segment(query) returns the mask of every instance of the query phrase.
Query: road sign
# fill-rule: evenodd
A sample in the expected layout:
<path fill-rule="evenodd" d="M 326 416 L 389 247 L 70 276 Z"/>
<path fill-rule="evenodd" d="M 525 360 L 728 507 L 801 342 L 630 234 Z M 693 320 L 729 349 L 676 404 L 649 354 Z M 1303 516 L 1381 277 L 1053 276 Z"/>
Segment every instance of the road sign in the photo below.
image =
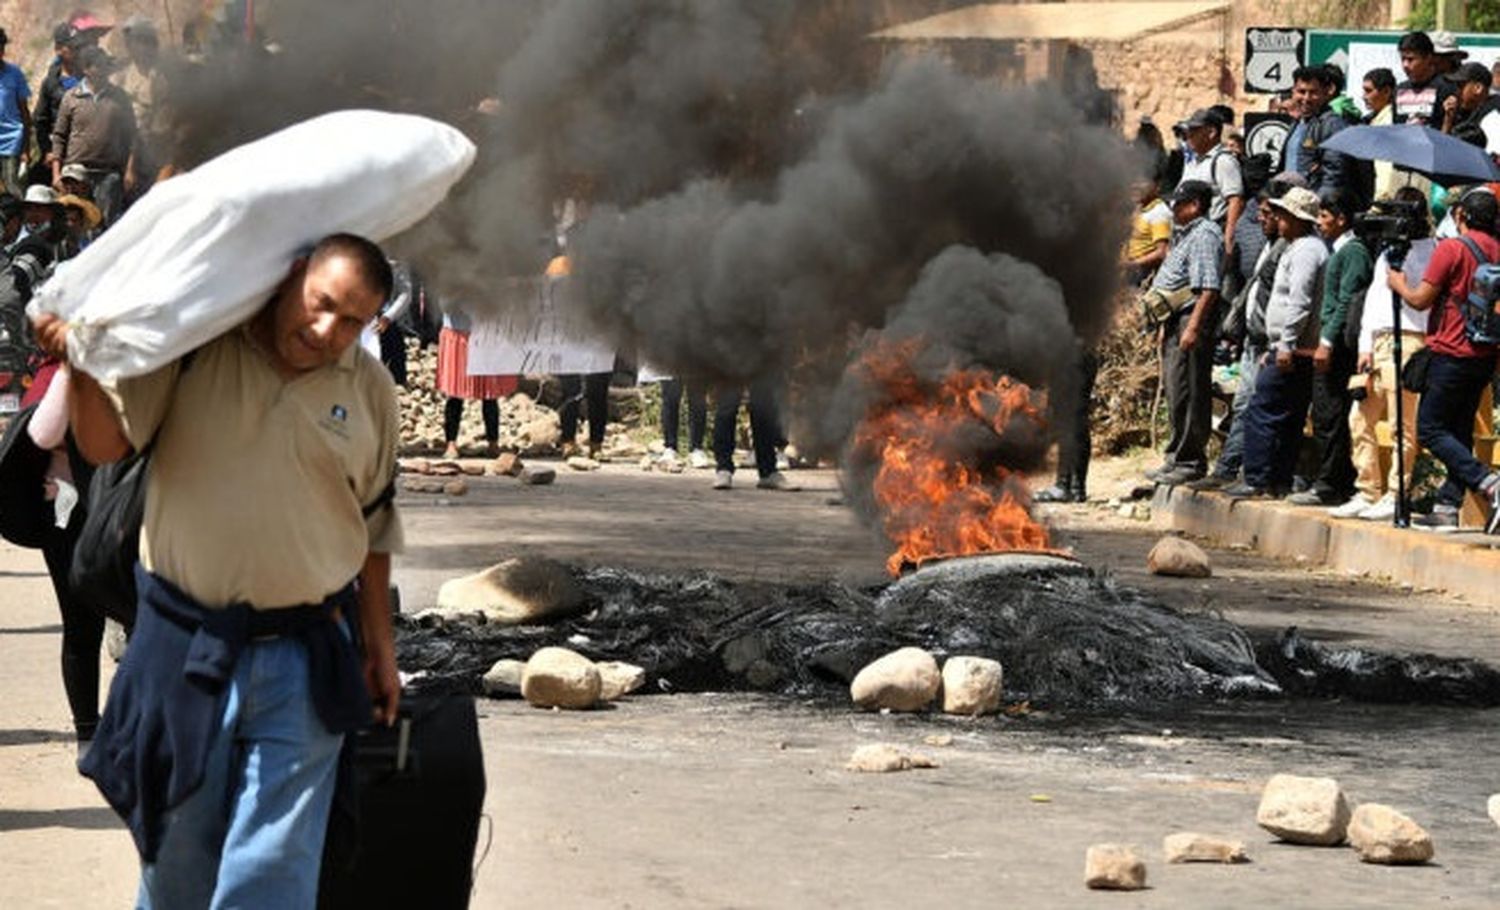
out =
<path fill-rule="evenodd" d="M 1251 156 L 1264 153 L 1270 154 L 1273 166 L 1278 166 L 1282 158 L 1282 151 L 1293 127 L 1291 118 L 1283 114 L 1260 112 L 1250 112 L 1245 115 L 1245 153 Z"/>
<path fill-rule="evenodd" d="M 1300 64 L 1308 32 L 1303 29 L 1247 28 L 1245 32 L 1245 91 L 1253 93 L 1275 93 L 1292 89 L 1292 74 Z"/>

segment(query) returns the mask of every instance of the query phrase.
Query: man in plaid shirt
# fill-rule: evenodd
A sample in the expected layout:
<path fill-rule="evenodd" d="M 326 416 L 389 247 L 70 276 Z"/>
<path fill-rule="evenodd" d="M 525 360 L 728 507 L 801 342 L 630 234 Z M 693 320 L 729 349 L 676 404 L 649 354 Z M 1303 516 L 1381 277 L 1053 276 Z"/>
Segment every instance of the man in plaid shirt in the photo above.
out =
<path fill-rule="evenodd" d="M 1178 186 L 1171 199 L 1175 225 L 1170 249 L 1153 282 L 1152 288 L 1169 293 L 1189 289 L 1194 296 L 1163 325 L 1163 369 L 1172 430 L 1162 465 L 1146 474 L 1153 482 L 1164 484 L 1186 483 L 1203 477 L 1207 469 L 1206 447 L 1211 431 L 1212 357 L 1215 343 L 1214 320 L 1222 278 L 1224 237 L 1221 228 L 1207 217 L 1215 191 L 1208 183 L 1188 179 Z"/>

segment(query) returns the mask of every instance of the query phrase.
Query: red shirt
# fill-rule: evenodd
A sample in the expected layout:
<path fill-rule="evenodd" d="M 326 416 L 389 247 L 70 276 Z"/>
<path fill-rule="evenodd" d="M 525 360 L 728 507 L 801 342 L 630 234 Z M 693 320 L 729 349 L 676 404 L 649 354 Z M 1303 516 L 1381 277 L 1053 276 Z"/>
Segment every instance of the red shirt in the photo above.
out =
<path fill-rule="evenodd" d="M 1440 242 L 1433 253 L 1422 280 L 1438 289 L 1440 296 L 1430 312 L 1427 330 L 1427 346 L 1437 353 L 1456 357 L 1471 358 L 1486 356 L 1495 352 L 1495 346 L 1471 344 L 1465 333 L 1464 320 L 1459 304 L 1467 298 L 1478 263 L 1465 245 L 1457 239 L 1450 238 Z M 1486 253 L 1491 263 L 1500 263 L 1500 239 L 1475 229 L 1465 234 Z"/>

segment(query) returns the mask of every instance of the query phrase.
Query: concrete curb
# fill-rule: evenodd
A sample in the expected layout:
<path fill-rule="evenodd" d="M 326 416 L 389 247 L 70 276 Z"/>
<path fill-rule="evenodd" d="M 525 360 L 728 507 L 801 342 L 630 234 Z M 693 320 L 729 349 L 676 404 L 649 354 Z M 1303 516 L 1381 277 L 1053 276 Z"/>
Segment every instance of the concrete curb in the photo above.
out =
<path fill-rule="evenodd" d="M 1166 526 L 1225 545 L 1244 545 L 1270 557 L 1300 558 L 1341 571 L 1367 574 L 1418 588 L 1443 590 L 1485 605 L 1500 601 L 1500 540 L 1475 532 L 1439 535 L 1415 530 L 1400 530 L 1383 523 L 1333 519 L 1322 510 L 1264 501 L 1236 501 L 1218 494 L 1197 492 L 1181 487 L 1157 487 L 1153 500 L 1153 517 Z"/>

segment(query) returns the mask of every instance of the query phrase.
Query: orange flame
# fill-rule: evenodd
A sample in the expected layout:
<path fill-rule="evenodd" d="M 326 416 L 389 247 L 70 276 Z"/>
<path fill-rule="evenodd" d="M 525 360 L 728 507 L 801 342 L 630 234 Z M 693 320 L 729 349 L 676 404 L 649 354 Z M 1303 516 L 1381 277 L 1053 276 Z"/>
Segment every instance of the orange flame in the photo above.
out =
<path fill-rule="evenodd" d="M 1039 433 L 1045 420 L 1033 404 L 1031 390 L 1022 383 L 981 370 L 952 371 L 936 390 L 925 385 L 910 366 L 916 344 L 885 344 L 866 355 L 860 366 L 883 394 L 880 408 L 868 415 L 855 434 L 855 450 L 878 463 L 873 492 L 881 513 L 883 531 L 896 547 L 886 566 L 896 576 L 904 565 L 917 565 L 933 559 L 1010 550 L 1047 550 L 1050 544 L 1046 529 L 1031 517 L 1025 488 L 1010 482 L 1011 472 L 1003 466 L 980 467 L 959 463 L 939 448 L 963 424 L 977 422 L 1000 436 L 1015 429 L 1017 420 Z"/>

